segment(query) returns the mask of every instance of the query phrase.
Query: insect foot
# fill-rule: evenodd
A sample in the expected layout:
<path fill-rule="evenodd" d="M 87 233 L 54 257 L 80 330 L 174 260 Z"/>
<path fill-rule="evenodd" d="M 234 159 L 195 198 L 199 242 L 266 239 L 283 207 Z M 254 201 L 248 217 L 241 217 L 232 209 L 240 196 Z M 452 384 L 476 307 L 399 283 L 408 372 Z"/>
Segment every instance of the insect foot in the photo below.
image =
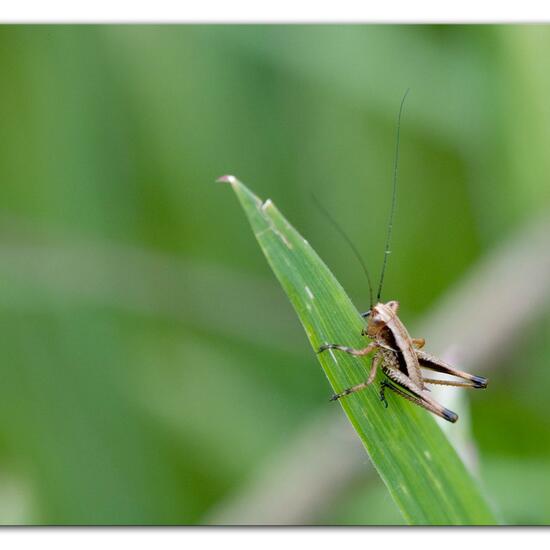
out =
<path fill-rule="evenodd" d="M 335 344 L 325 344 L 320 347 L 317 353 L 320 353 L 328 349 L 334 349 L 345 352 L 352 355 L 357 356 L 362 356 L 367 355 L 374 351 L 377 348 L 381 346 L 378 343 L 374 342 L 362 349 L 356 349 L 346 346 Z"/>
<path fill-rule="evenodd" d="M 321 353 L 325 351 L 330 349 L 334 349 L 340 347 L 336 344 L 326 344 L 322 345 L 318 348 L 317 353 Z"/>
<path fill-rule="evenodd" d="M 321 346 L 320 347 L 317 353 L 322 353 L 322 352 L 327 350 L 334 349 L 355 355 L 357 355 L 360 350 L 356 350 L 352 348 L 349 347 L 336 344 L 325 344 Z"/>
<path fill-rule="evenodd" d="M 330 401 L 336 401 L 343 397 L 348 395 L 354 391 L 350 388 L 349 388 L 338 394 L 334 394 L 329 400 Z"/>

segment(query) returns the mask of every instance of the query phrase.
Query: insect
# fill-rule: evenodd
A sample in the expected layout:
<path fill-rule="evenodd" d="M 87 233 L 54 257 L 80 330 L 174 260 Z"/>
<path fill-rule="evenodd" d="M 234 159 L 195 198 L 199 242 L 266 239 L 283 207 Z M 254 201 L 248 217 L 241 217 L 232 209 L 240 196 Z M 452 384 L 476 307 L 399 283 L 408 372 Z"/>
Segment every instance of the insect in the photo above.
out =
<path fill-rule="evenodd" d="M 338 350 L 356 356 L 364 356 L 376 352 L 372 360 L 372 366 L 367 380 L 332 396 L 331 400 L 336 400 L 364 389 L 374 382 L 379 367 L 387 378 L 381 383 L 380 398 L 386 408 L 385 390 L 389 389 L 398 395 L 448 421 L 453 423 L 458 420 L 458 415 L 423 393 L 427 384 L 447 385 L 465 388 L 486 388 L 488 382 L 486 378 L 461 371 L 422 350 L 426 341 L 422 338 L 411 338 L 405 326 L 398 316 L 399 302 L 392 300 L 385 303 L 381 301 L 381 295 L 385 271 L 389 254 L 396 200 L 401 118 L 405 100 L 409 91 L 407 90 L 401 100 L 397 122 L 396 143 L 394 163 L 392 201 L 386 239 L 385 251 L 377 295 L 377 303 L 373 306 L 373 295 L 370 277 L 362 258 L 351 241 L 325 210 L 325 214 L 346 240 L 359 260 L 367 277 L 369 289 L 371 308 L 361 316 L 367 320 L 367 327 L 363 329 L 362 334 L 372 340 L 365 348 L 358 349 L 336 344 L 324 344 L 318 349 L 319 353 L 329 350 Z M 458 381 L 425 378 L 421 369 L 426 369 L 454 376 L 462 380 Z"/>

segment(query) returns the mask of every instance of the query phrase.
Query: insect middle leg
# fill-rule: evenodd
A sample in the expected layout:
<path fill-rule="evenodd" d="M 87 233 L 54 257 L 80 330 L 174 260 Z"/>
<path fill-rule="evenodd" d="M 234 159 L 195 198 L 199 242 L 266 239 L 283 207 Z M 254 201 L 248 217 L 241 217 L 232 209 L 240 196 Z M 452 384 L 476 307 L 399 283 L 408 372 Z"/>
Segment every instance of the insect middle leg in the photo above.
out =
<path fill-rule="evenodd" d="M 373 359 L 370 373 L 366 381 L 349 388 L 345 389 L 343 392 L 336 394 L 331 397 L 330 401 L 334 401 L 352 393 L 354 393 L 364 389 L 371 384 L 374 380 L 378 368 L 382 359 L 381 355 L 377 354 Z"/>
<path fill-rule="evenodd" d="M 424 347 L 425 343 L 425 339 L 423 338 L 412 338 L 411 341 L 413 345 L 413 347 L 419 349 Z"/>

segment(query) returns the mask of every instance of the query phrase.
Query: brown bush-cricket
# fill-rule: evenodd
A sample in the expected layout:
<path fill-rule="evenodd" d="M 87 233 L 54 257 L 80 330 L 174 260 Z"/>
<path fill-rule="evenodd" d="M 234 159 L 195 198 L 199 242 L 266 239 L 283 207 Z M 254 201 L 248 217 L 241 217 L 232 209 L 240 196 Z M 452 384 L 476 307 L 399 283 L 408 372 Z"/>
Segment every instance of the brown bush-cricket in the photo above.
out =
<path fill-rule="evenodd" d="M 397 314 L 399 303 L 394 300 L 383 303 L 381 297 L 385 271 L 389 254 L 396 202 L 401 120 L 404 103 L 409 91 L 408 89 L 402 97 L 397 120 L 396 141 L 394 163 L 392 200 L 388 224 L 384 257 L 377 294 L 377 303 L 374 305 L 371 281 L 367 268 L 353 243 L 325 210 L 325 214 L 346 240 L 359 260 L 367 277 L 370 296 L 370 309 L 361 315 L 367 320 L 367 326 L 361 333 L 372 340 L 365 348 L 357 349 L 337 344 L 324 344 L 319 349 L 319 353 L 329 349 L 339 350 L 355 356 L 363 356 L 376 352 L 371 363 L 371 370 L 366 381 L 346 389 L 334 395 L 330 400 L 336 400 L 366 388 L 375 380 L 376 372 L 380 367 L 388 379 L 381 382 L 380 398 L 386 407 L 385 389 L 388 388 L 398 395 L 448 421 L 455 423 L 459 416 L 423 393 L 427 389 L 426 384 L 446 385 L 465 388 L 486 388 L 488 379 L 461 371 L 422 350 L 425 343 L 424 338 L 412 338 Z M 422 368 L 458 377 L 463 381 L 445 380 L 423 377 Z"/>

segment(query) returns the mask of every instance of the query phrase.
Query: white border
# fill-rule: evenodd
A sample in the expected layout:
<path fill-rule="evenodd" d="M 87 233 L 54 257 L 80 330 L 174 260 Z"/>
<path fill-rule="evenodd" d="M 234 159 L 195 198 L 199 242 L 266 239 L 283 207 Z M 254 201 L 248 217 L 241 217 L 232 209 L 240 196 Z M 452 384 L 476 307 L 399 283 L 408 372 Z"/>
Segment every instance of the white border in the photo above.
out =
<path fill-rule="evenodd" d="M 17 542 L 17 547 L 37 548 L 37 544 L 41 550 L 92 550 L 114 548 L 129 548 L 133 550 L 148 549 L 161 544 L 162 550 L 181 550 L 185 548 L 222 548 L 226 550 L 265 550 L 287 548 L 313 548 L 317 550 L 341 548 L 380 548 L 390 550 L 394 548 L 413 550 L 462 550 L 466 548 L 507 547 L 529 546 L 533 542 L 548 538 L 548 529 L 477 528 L 363 528 L 201 528 L 193 528 L 121 529 L 11 529 L 0 531 L 0 541 L 4 543 Z"/>
<path fill-rule="evenodd" d="M 370 22 L 379 23 L 550 22 L 550 10 L 541 1 L 525 0 L 518 2 L 485 3 L 469 0 L 458 3 L 395 0 L 371 3 L 346 0 L 328 3 L 279 0 L 273 3 L 238 0 L 189 2 L 161 0 L 150 2 L 103 0 L 88 3 L 71 1 L 21 0 L 17 2 L 2 2 L 0 21 L 6 23 L 95 23 L 112 22 L 133 23 L 168 22 L 207 23 L 331 23 Z M 161 543 L 163 550 L 181 549 L 184 542 L 194 547 L 208 545 L 239 550 L 292 547 L 298 543 L 302 547 L 310 546 L 316 549 L 343 547 L 355 542 L 356 547 L 389 548 L 462 550 L 466 547 L 513 545 L 526 546 L 548 534 L 548 530 L 518 529 L 412 529 L 408 528 L 392 529 L 368 528 L 340 529 L 313 528 L 269 529 L 180 528 L 164 529 L 8 529 L 0 530 L 0 541 L 4 543 L 17 542 L 17 546 L 35 548 L 38 541 L 41 550 L 87 549 L 128 547 L 137 550 Z"/>
<path fill-rule="evenodd" d="M 204 0 L 200 1 L 170 0 L 141 1 L 111 0 L 80 1 L 70 0 L 4 0 L 0 9 L 0 22 L 68 23 L 113 22 L 130 23 L 167 22 L 212 23 L 278 23 L 282 22 L 333 23 L 363 22 L 388 23 L 413 23 L 516 22 L 550 22 L 550 4 L 540 0 L 485 2 L 477 0 L 462 0 L 458 2 L 440 2 L 425 0 L 399 0 L 373 1 L 341 0 L 329 2 L 297 0 L 262 1 L 242 0 Z"/>

